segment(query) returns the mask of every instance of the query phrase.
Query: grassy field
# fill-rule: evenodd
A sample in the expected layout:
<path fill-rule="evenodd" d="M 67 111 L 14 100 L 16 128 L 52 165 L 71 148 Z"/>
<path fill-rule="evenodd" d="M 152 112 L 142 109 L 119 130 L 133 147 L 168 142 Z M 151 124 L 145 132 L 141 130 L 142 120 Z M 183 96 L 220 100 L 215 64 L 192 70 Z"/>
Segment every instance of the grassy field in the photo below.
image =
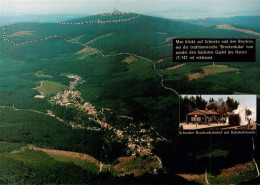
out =
<path fill-rule="evenodd" d="M 227 65 L 207 65 L 209 66 L 205 66 L 203 67 L 204 73 L 205 75 L 209 75 L 214 74 L 227 72 L 238 71 L 239 69 L 226 66 Z"/>
<path fill-rule="evenodd" d="M 45 153 L 52 158 L 56 160 L 61 162 L 72 163 L 82 168 L 92 172 L 97 173 L 98 171 L 99 161 L 89 155 L 81 153 L 73 152 L 68 151 L 51 149 L 36 147 L 32 145 L 29 145 L 22 147 L 18 150 L 15 150 L 10 153 L 21 153 L 26 151 L 27 150 L 31 150 L 44 152 Z"/>
<path fill-rule="evenodd" d="M 91 47 L 86 47 L 82 49 L 75 54 L 78 55 L 79 55 L 79 60 L 81 60 L 85 59 L 89 56 L 94 55 L 98 53 L 98 50 L 90 48 Z"/>
<path fill-rule="evenodd" d="M 126 146 L 124 142 L 118 143 L 110 132 L 103 131 L 97 132 L 84 129 L 72 129 L 70 125 L 35 111 L 45 112 L 50 109 L 55 114 L 69 121 L 80 113 L 74 110 L 52 105 L 45 99 L 32 98 L 39 92 L 48 96 L 66 88 L 69 83 L 69 79 L 59 74 L 77 74 L 86 82 L 77 87 L 85 100 L 90 102 L 99 109 L 107 107 L 111 110 L 111 115 L 106 117 L 107 122 L 117 128 L 124 129 L 131 123 L 137 127 L 143 122 L 147 128 L 151 127 L 170 142 L 159 142 L 155 144 L 153 153 L 157 155 L 162 159 L 165 169 L 174 173 L 202 173 L 212 165 L 212 174 L 216 175 L 220 170 L 251 161 L 251 153 L 252 139 L 239 136 L 228 138 L 228 136 L 203 136 L 181 137 L 178 133 L 178 126 L 179 114 L 179 97 L 162 87 L 160 77 L 153 68 L 153 63 L 143 59 L 122 55 L 114 57 L 103 57 L 95 50 L 62 40 L 58 38 L 53 38 L 45 41 L 16 46 L 2 40 L 0 42 L 3 47 L 0 51 L 1 60 L 0 65 L 1 72 L 0 79 L 0 105 L 4 105 L 0 110 L 0 141 L 19 143 L 23 146 L 33 144 L 39 150 L 28 150 L 18 153 L 7 153 L 18 148 L 20 144 L 2 144 L 0 151 L 5 151 L 0 158 L 0 180 L 0 184 L 4 184 L 17 182 L 21 184 L 65 183 L 69 184 L 76 183 L 81 184 L 87 182 L 85 178 L 90 176 L 82 158 L 78 157 L 74 158 L 56 150 L 60 150 L 87 154 L 104 163 L 113 164 L 115 174 L 133 173 L 139 175 L 152 172 L 152 168 L 159 164 L 153 159 L 129 158 L 117 159 L 125 154 Z M 215 38 L 247 38 L 248 34 L 234 31 L 209 28 L 153 17 L 143 16 L 132 21 L 116 24 L 59 25 L 55 23 L 23 23 L 8 25 L 7 36 L 25 29 L 34 31 L 32 35 L 11 38 L 17 42 L 43 38 L 53 35 L 57 35 L 80 42 L 85 43 L 95 38 L 89 45 L 100 50 L 105 54 L 113 54 L 121 52 L 127 52 L 146 57 L 155 61 L 160 60 L 155 64 L 164 77 L 164 85 L 173 89 L 182 94 L 227 94 L 236 92 L 260 94 L 259 63 L 260 50 L 257 42 L 257 62 L 245 63 L 217 63 L 213 66 L 211 62 L 197 63 L 189 63 L 183 64 L 171 61 L 172 47 L 160 47 L 171 42 L 172 37 L 181 38 L 194 38 L 198 37 Z M 117 118 L 117 114 L 133 117 L 133 121 L 126 121 Z M 97 14 L 81 21 L 97 20 L 101 17 Z M 77 122 L 88 125 L 87 119 L 83 122 L 79 118 Z M 195 75 L 194 80 L 189 80 L 188 74 Z M 107 37 L 103 36 L 110 33 L 115 33 Z M 13 106 L 20 111 L 8 108 Z M 97 171 L 95 164 L 92 170 Z M 25 109 L 35 110 L 34 113 Z M 219 142 L 218 146 L 213 144 Z M 109 166 L 105 165 L 104 170 Z M 168 34 L 158 34 L 159 32 Z"/>
<path fill-rule="evenodd" d="M 96 175 L 94 172 L 84 170 L 77 166 L 72 163 L 68 163 L 60 162 L 52 158 L 45 153 L 41 151 L 29 150 L 24 150 L 26 151 L 15 153 L 0 153 L 0 183 L 3 184 L 53 184 L 60 184 L 83 183 L 88 181 Z"/>
<path fill-rule="evenodd" d="M 46 80 L 45 81 L 41 81 L 41 85 L 36 87 L 35 90 L 39 91 L 41 95 L 47 96 L 52 95 L 56 93 L 61 90 L 65 90 L 67 87 L 67 86 L 60 83 Z"/>
<path fill-rule="evenodd" d="M 101 35 L 92 39 L 85 43 L 86 44 L 92 44 L 90 43 L 94 42 L 99 39 L 113 35 L 113 33 L 107 33 L 109 34 Z"/>
<path fill-rule="evenodd" d="M 172 183 L 177 181 L 181 184 L 192 184 L 182 178 L 179 178 L 175 175 L 163 177 L 163 176 L 158 180 L 156 176 L 147 174 L 144 176 L 138 176 L 138 178 L 134 178 L 130 175 L 126 176 L 130 173 L 135 172 L 136 175 L 141 174 L 150 170 L 144 163 L 151 162 L 147 164 L 152 167 L 153 159 L 146 159 L 144 160 L 139 158 L 135 159 L 127 159 L 127 165 L 125 159 L 119 159 L 118 162 L 123 163 L 122 167 L 129 169 L 128 167 L 134 167 L 143 165 L 143 168 L 139 171 L 136 169 L 129 170 L 124 173 L 116 173 L 115 169 L 111 168 L 107 169 L 108 165 L 104 165 L 105 169 L 101 170 L 105 172 L 100 173 L 96 170 L 92 172 L 92 169 L 83 169 L 70 161 L 63 162 L 43 151 L 34 150 L 27 148 L 22 151 L 8 152 L 0 152 L 0 183 L 3 184 L 123 184 L 138 184 L 148 182 L 149 184 L 154 183 L 168 182 L 167 178 L 170 178 Z M 14 144 L 9 143 L 6 145 L 14 146 Z M 0 148 L 2 147 L 0 142 Z M 63 161 L 63 156 L 61 156 L 61 157 Z M 112 176 L 111 171 L 114 175 Z"/>
<path fill-rule="evenodd" d="M 127 57 L 122 61 L 129 64 L 137 60 L 135 57 L 131 56 Z"/>
<path fill-rule="evenodd" d="M 257 176 L 257 173 L 255 168 L 253 162 L 247 162 L 249 163 L 239 164 L 238 164 L 232 167 L 225 169 L 221 170 L 221 172 L 217 175 L 210 174 L 208 171 L 208 177 L 207 177 L 210 184 L 238 184 L 254 178 Z M 206 185 L 205 180 L 205 173 L 201 174 L 178 174 L 188 180 L 197 182 Z"/>
<path fill-rule="evenodd" d="M 241 32 L 248 33 L 248 34 L 260 36 L 260 33 L 258 32 L 253 31 L 251 30 L 245 29 L 234 27 L 228 24 L 223 24 L 221 25 L 217 25 L 216 28 L 219 29 L 220 29 L 235 30 Z"/>
<path fill-rule="evenodd" d="M 238 184 L 245 181 L 255 178 L 257 175 L 257 173 L 253 162 L 247 162 L 249 163 L 234 165 L 236 166 L 227 169 L 223 169 L 219 175 L 215 176 L 209 176 L 209 183 L 212 184 Z"/>
<path fill-rule="evenodd" d="M 37 71 L 35 74 L 36 77 L 43 78 L 52 78 L 52 76 L 51 75 L 47 75 L 45 74 L 41 71 Z"/>
<path fill-rule="evenodd" d="M 176 69 L 185 65 L 185 63 L 177 65 L 170 67 L 166 68 L 166 70 L 172 70 Z"/>
<path fill-rule="evenodd" d="M 13 33 L 9 35 L 7 36 L 9 37 L 21 37 L 28 36 L 32 35 L 34 31 L 20 31 L 18 32 Z"/>
<path fill-rule="evenodd" d="M 76 42 L 80 41 L 78 40 L 87 34 L 83 34 L 81 35 L 71 39 L 70 41 Z"/>
<path fill-rule="evenodd" d="M 16 110 L 5 108 L 0 108 L 0 141 L 3 141 L 11 143 L 33 144 L 38 147 L 49 148 L 53 148 L 61 150 L 73 151 L 75 152 L 86 153 L 100 160 L 105 158 L 100 154 L 103 145 L 103 141 L 104 133 L 100 132 L 96 132 L 85 130 L 73 129 L 68 125 L 46 115 L 24 110 L 14 111 Z M 95 140 L 95 143 L 92 142 Z"/>
<path fill-rule="evenodd" d="M 206 65 L 208 66 L 203 66 L 202 69 L 203 69 L 203 73 L 189 73 L 188 76 L 189 80 L 191 80 L 206 77 L 204 76 L 212 75 L 220 73 L 230 72 L 234 72 L 234 71 L 238 72 L 240 69 L 229 67 L 225 65 Z"/>
<path fill-rule="evenodd" d="M 66 164 L 75 165 L 79 167 L 84 170 L 86 170 L 95 174 L 99 173 L 99 168 L 100 162 L 91 156 L 86 154 L 74 152 L 37 147 L 31 144 L 27 145 L 23 144 L 15 143 L 0 142 L 0 157 L 4 157 L 9 158 L 13 160 L 22 162 L 26 166 L 31 166 L 36 167 L 40 164 L 44 168 L 47 164 L 50 168 L 53 165 L 54 169 L 58 162 Z M 155 157 L 149 157 L 144 159 L 140 157 L 128 156 L 130 157 L 120 157 L 110 164 L 103 164 L 102 172 L 111 172 L 114 176 L 118 176 L 130 174 L 134 174 L 134 176 L 140 176 L 146 173 L 152 173 L 154 168 L 159 169 L 159 160 Z M 1 158 L 0 161 L 1 164 Z"/>
<path fill-rule="evenodd" d="M 154 157 L 149 157 L 145 159 L 143 159 L 139 157 L 135 158 L 134 156 L 129 156 L 131 157 L 121 157 L 116 160 L 116 164 L 112 167 L 115 169 L 115 174 L 121 175 L 124 174 L 134 174 L 134 176 L 140 176 L 146 173 L 150 173 L 154 172 L 151 170 L 156 169 L 160 168 L 159 167 L 159 160 Z"/>

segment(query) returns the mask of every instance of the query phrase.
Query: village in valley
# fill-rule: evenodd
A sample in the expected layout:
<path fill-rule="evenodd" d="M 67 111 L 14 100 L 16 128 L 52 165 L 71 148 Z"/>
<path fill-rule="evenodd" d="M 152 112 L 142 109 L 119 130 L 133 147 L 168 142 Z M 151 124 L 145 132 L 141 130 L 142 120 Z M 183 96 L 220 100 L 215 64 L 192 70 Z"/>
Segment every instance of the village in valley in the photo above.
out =
<path fill-rule="evenodd" d="M 51 1 L 41 2 L 38 10 L 34 3 L 27 3 L 24 13 L 15 12 L 12 18 L 13 11 L 23 10 L 24 5 L 16 6 L 19 2 L 9 4 L 7 0 L 1 0 L 6 2 L 3 10 L 0 37 L 1 46 L 0 53 L 0 135 L 0 184 L 161 184 L 243 184 L 254 178 L 259 181 L 260 175 L 258 167 L 260 163 L 259 146 L 257 108 L 259 101 L 258 75 L 259 67 L 260 28 L 257 20 L 260 16 L 255 16 L 256 2 L 246 6 L 234 2 L 225 4 L 225 14 L 222 6 L 217 7 L 215 1 L 208 4 L 203 0 L 194 4 L 189 0 L 189 7 L 177 1 L 164 3 L 138 2 L 99 2 L 82 0 L 65 3 Z M 232 62 L 229 58 L 221 64 L 218 60 L 191 62 L 181 62 L 173 54 L 173 50 L 178 49 L 175 40 L 187 38 L 183 44 L 191 44 L 190 50 L 198 37 L 201 43 L 217 46 L 221 40 L 238 40 L 238 43 L 251 39 L 255 52 L 255 62 Z M 205 55 L 209 55 L 213 52 L 198 50 L 198 54 Z M 216 51 L 220 56 L 225 51 Z M 27 15 L 38 18 L 28 19 Z M 204 7 L 207 12 L 196 7 Z M 122 11 L 114 9 L 119 6 Z M 18 19 L 13 24 L 12 19 Z"/>
<path fill-rule="evenodd" d="M 50 98 L 49 101 L 51 103 L 59 106 L 72 108 L 77 110 L 83 112 L 89 116 L 88 119 L 96 124 L 96 126 L 86 126 L 77 122 L 71 121 L 66 120 L 54 114 L 52 110 L 47 110 L 45 114 L 51 117 L 55 117 L 58 121 L 69 124 L 72 128 L 77 129 L 86 129 L 94 131 L 101 131 L 101 129 L 105 130 L 110 131 L 116 136 L 119 142 L 126 141 L 127 151 L 128 154 L 143 156 L 153 155 L 152 151 L 154 142 L 163 141 L 167 141 L 164 137 L 159 134 L 153 126 L 149 126 L 149 128 L 143 128 L 144 123 L 134 124 L 136 123 L 131 123 L 122 130 L 116 128 L 110 124 L 105 121 L 105 113 L 109 112 L 112 113 L 112 111 L 108 108 L 103 108 L 99 110 L 89 102 L 85 101 L 78 90 L 75 90 L 77 86 L 83 84 L 85 81 L 81 79 L 78 75 L 68 74 L 66 77 L 74 80 L 70 82 L 69 88 L 63 91 L 59 91 L 56 95 Z M 85 47 L 90 47 L 79 42 L 75 42 L 67 39 L 60 36 L 55 35 L 47 37 L 37 40 L 30 40 L 18 43 L 11 40 L 7 38 L 6 30 L 7 28 L 5 25 L 2 29 L 3 35 L 3 40 L 11 43 L 15 45 L 22 45 L 30 43 L 39 42 L 50 39 L 54 38 L 58 38 L 64 40 L 69 43 L 78 44 Z M 140 17 L 140 14 L 138 14 L 127 18 L 108 20 L 101 21 L 100 19 L 91 21 L 83 22 L 57 22 L 57 24 L 90 24 L 99 23 L 97 24 L 109 23 L 126 22 Z M 103 16 L 124 15 L 128 15 L 129 13 L 116 10 L 112 12 L 107 12 L 103 14 Z M 124 119 L 131 121 L 134 119 L 128 116 L 122 115 L 117 115 L 119 118 Z M 42 93 L 39 95 L 35 95 L 34 98 L 38 99 L 42 99 L 47 98 Z M 82 118 L 77 118 L 75 119 L 79 120 Z M 102 56 L 104 55 L 100 53 Z"/>
<path fill-rule="evenodd" d="M 110 124 L 105 121 L 105 117 L 106 113 L 112 113 L 111 109 L 107 108 L 102 108 L 101 110 L 97 110 L 97 108 L 90 103 L 86 101 L 82 98 L 81 93 L 77 90 L 75 90 L 77 86 L 82 84 L 86 82 L 77 75 L 68 74 L 66 77 L 74 80 L 70 82 L 69 90 L 60 91 L 54 96 L 50 98 L 50 102 L 60 106 L 73 108 L 79 111 L 82 111 L 89 116 L 88 119 L 94 122 L 98 126 L 84 126 L 80 124 L 70 121 L 69 122 L 55 115 L 51 110 L 47 110 L 47 115 L 54 117 L 60 121 L 65 123 L 69 123 L 74 129 L 86 129 L 94 131 L 99 131 L 102 129 L 107 131 L 111 131 L 111 139 L 115 135 L 119 143 L 120 142 L 126 141 L 126 145 L 128 149 L 126 153 L 136 156 L 149 156 L 154 154 L 152 153 L 153 147 L 153 143 L 160 141 L 165 141 L 167 140 L 163 137 L 151 127 L 147 129 L 143 128 L 146 123 L 135 124 L 131 123 L 122 130 L 116 128 Z M 122 115 L 117 116 L 122 119 L 126 119 L 132 122 L 133 118 L 128 116 Z"/>

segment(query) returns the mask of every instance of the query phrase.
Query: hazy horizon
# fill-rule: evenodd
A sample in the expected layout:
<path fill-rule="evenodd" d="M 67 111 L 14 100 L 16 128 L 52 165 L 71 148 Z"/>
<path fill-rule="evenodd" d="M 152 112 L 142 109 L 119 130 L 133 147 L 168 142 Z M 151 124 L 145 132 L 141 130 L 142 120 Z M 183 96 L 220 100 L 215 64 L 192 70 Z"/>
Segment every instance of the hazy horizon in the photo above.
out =
<path fill-rule="evenodd" d="M 87 0 L 44 0 L 40 1 L 36 0 L 1 0 L 0 7 L 0 17 L 7 16 L 43 15 L 65 14 L 76 15 L 80 14 L 85 15 L 91 15 L 103 13 L 117 9 L 121 11 L 139 13 L 149 15 L 162 17 L 170 19 L 192 19 L 212 17 L 222 17 L 247 16 L 260 15 L 260 0 L 184 0 L 127 0 Z"/>

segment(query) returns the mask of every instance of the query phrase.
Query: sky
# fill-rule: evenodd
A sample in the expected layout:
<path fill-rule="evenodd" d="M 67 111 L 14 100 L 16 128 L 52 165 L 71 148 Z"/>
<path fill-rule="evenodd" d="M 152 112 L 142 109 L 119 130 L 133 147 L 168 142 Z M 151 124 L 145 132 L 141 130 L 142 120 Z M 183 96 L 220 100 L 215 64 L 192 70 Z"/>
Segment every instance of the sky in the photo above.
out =
<path fill-rule="evenodd" d="M 114 8 L 121 11 L 138 13 L 163 17 L 172 19 L 173 18 L 183 19 L 213 17 L 226 17 L 244 15 L 260 15 L 260 0 L 0 0 L 0 16 L 20 15 L 31 14 L 85 14 L 90 15 L 102 13 L 109 11 L 113 11 Z"/>

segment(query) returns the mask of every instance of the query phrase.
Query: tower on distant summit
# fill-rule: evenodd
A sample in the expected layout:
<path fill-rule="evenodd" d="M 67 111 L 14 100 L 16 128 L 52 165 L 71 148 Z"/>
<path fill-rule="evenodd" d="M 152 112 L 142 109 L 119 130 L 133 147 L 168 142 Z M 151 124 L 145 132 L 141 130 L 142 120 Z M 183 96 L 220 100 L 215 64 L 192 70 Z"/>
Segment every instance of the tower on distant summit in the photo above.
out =
<path fill-rule="evenodd" d="M 106 12 L 105 15 L 124 15 L 129 13 L 126 12 L 122 12 L 116 9 L 114 5 L 114 9 L 113 12 Z"/>

